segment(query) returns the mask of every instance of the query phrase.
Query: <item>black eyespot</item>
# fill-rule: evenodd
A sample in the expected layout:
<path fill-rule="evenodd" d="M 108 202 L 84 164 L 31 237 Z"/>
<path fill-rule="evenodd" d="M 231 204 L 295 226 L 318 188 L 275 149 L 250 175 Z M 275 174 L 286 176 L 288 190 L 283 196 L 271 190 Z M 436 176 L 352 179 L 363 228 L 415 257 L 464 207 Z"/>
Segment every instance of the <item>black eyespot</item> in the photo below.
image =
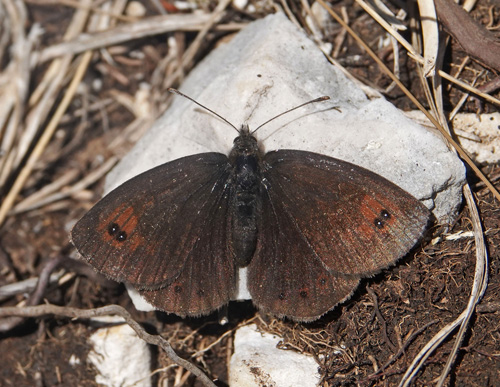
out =
<path fill-rule="evenodd" d="M 110 223 L 108 227 L 108 234 L 112 236 L 113 235 L 117 233 L 120 229 L 118 225 L 119 224 L 114 223 Z"/>
<path fill-rule="evenodd" d="M 325 278 L 321 278 L 319 282 L 320 282 L 321 285 L 325 285 L 327 281 L 326 280 Z"/>
<path fill-rule="evenodd" d="M 201 297 L 204 296 L 205 292 L 205 291 L 201 289 L 197 291 L 197 295 Z"/>
<path fill-rule="evenodd" d="M 115 241 L 122 242 L 126 240 L 128 236 L 126 232 L 121 230 L 120 226 L 116 223 L 112 222 L 113 223 L 110 223 L 107 230 L 109 235 L 114 237 Z"/>
<path fill-rule="evenodd" d="M 127 233 L 123 231 L 122 231 L 118 232 L 118 233 L 115 238 L 118 242 L 122 242 L 126 240 L 127 238 Z"/>
<path fill-rule="evenodd" d="M 280 293 L 278 297 L 280 300 L 284 300 L 285 298 L 285 294 L 284 293 Z"/>
<path fill-rule="evenodd" d="M 299 295 L 301 296 L 299 297 L 306 298 L 308 297 L 308 292 L 306 290 L 301 290 L 303 291 L 300 291 Z"/>
<path fill-rule="evenodd" d="M 182 286 L 178 285 L 177 284 L 174 288 L 174 292 L 178 294 L 182 292 Z"/>
<path fill-rule="evenodd" d="M 379 229 L 381 229 L 385 227 L 385 221 L 390 219 L 391 218 L 391 214 L 385 209 L 382 209 L 380 213 L 380 217 L 374 219 L 374 225 Z"/>

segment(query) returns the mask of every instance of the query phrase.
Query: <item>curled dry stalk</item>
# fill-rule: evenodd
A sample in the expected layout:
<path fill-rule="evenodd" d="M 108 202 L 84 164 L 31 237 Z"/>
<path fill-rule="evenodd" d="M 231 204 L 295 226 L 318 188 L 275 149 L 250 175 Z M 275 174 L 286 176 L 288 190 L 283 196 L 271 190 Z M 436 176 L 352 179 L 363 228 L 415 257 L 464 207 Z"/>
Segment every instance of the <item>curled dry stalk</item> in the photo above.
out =
<path fill-rule="evenodd" d="M 160 347 L 173 362 L 189 371 L 194 375 L 206 386 L 215 387 L 211 379 L 192 363 L 178 356 L 168 342 L 168 341 L 159 335 L 152 335 L 146 332 L 142 326 L 136 321 L 131 316 L 124 308 L 118 305 L 111 305 L 99 308 L 82 310 L 82 309 L 45 304 L 45 305 L 22 307 L 6 307 L 0 308 L 0 318 L 5 317 L 44 317 L 57 316 L 75 319 L 89 319 L 100 316 L 116 315 L 122 317 L 125 323 L 131 327 L 141 339 L 150 344 Z"/>
<path fill-rule="evenodd" d="M 476 245 L 476 267 L 474 281 L 467 307 L 455 320 L 444 327 L 429 341 L 415 358 L 400 382 L 401 387 L 409 385 L 428 358 L 440 344 L 454 332 L 456 327 L 460 326 L 454 345 L 436 386 L 442 387 L 450 371 L 463 338 L 469 326 L 470 320 L 476 306 L 484 294 L 488 281 L 487 275 L 488 259 L 480 217 L 471 192 L 469 186 L 465 184 L 464 193 L 473 221 L 474 233 Z M 338 15 L 321 0 L 318 0 L 334 19 L 345 28 L 348 32 L 368 53 L 377 63 L 384 72 L 396 83 L 407 96 L 427 117 L 454 148 L 460 156 L 474 171 L 500 202 L 500 194 L 479 169 L 465 151 L 451 137 L 448 130 L 444 128 L 446 124 L 445 114 L 442 108 L 440 88 L 435 88 L 433 92 L 427 91 L 429 105 L 434 107 L 434 113 L 440 120 L 431 115 L 370 48 Z M 432 58 L 428 61 L 388 23 L 362 0 L 356 0 L 371 16 L 406 48 L 410 57 L 417 61 L 423 68 L 421 74 L 433 75 L 442 77 L 498 106 L 500 101 L 468 85 L 452 77 L 443 71 L 436 68 L 439 64 L 434 55 L 439 51 L 440 47 L 426 47 L 426 51 L 431 53 Z M 435 26 L 429 25 L 425 27 L 428 34 L 435 37 L 427 40 L 437 44 L 438 40 L 434 35 L 438 29 L 436 19 Z M 433 9 L 425 9 L 426 14 L 433 14 Z M 423 77 L 422 82 L 426 88 L 428 84 Z M 440 80 L 433 85 L 440 85 Z"/>

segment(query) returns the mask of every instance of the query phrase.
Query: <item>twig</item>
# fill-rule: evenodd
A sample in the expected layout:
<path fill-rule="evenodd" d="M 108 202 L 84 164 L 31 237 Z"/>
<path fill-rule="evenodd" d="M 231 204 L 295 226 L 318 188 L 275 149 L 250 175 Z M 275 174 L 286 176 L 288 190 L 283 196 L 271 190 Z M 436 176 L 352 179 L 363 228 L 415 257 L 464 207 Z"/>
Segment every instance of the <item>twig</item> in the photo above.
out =
<path fill-rule="evenodd" d="M 132 40 L 174 31 L 196 31 L 202 29 L 212 16 L 211 14 L 181 14 L 179 15 L 170 15 L 149 17 L 139 21 L 131 23 L 122 24 L 114 28 L 89 34 L 80 34 L 74 39 L 67 41 L 48 47 L 41 52 L 39 59 L 40 63 L 64 55 L 81 53 L 86 51 L 115 45 Z"/>
<path fill-rule="evenodd" d="M 41 272 L 34 292 L 30 296 L 28 300 L 27 305 L 31 306 L 39 304 L 42 299 L 46 289 L 50 281 L 50 274 L 58 267 L 65 257 L 59 255 L 46 263 Z"/>
<path fill-rule="evenodd" d="M 28 306 L 38 305 L 42 299 L 46 289 L 50 282 L 50 277 L 52 273 L 59 265 L 62 262 L 63 258 L 60 254 L 59 256 L 47 262 L 43 268 L 41 272 L 35 287 L 34 291 L 30 295 L 26 303 L 27 307 Z M 12 317 L 7 319 L 0 321 L 0 332 L 5 332 L 10 330 L 16 326 L 22 323 L 24 319 L 21 317 Z"/>
<path fill-rule="evenodd" d="M 37 285 L 38 281 L 38 277 L 33 277 L 13 283 L 6 284 L 0 287 L 0 302 L 6 299 L 14 296 L 19 294 L 23 294 L 30 293 L 34 291 Z M 57 283 L 64 273 L 64 270 L 56 273 L 51 274 L 49 282 L 51 284 Z"/>
<path fill-rule="evenodd" d="M 71 171 L 57 180 L 41 189 L 17 204 L 9 214 L 12 215 L 27 211 L 29 211 L 63 199 L 73 195 L 93 184 L 105 175 L 117 162 L 117 157 L 111 157 L 100 166 L 69 188 L 65 189 L 60 189 L 68 183 L 68 181 L 73 179 L 78 172 L 76 171 Z"/>
<path fill-rule="evenodd" d="M 461 6 L 450 0 L 434 0 L 439 19 L 445 28 L 455 39 L 469 55 L 477 59 L 488 67 L 497 71 L 500 70 L 500 44 L 497 37 L 491 31 L 487 30 L 484 26 L 475 21 Z"/>
<path fill-rule="evenodd" d="M 21 317 L 42 317 L 50 315 L 61 316 L 73 319 L 88 319 L 99 316 L 112 315 L 117 315 L 123 318 L 128 325 L 137 333 L 137 335 L 147 343 L 161 347 L 165 352 L 169 359 L 178 365 L 184 368 L 193 374 L 206 386 L 217 387 L 198 367 L 182 358 L 177 355 L 168 342 L 168 341 L 159 335 L 154 335 L 148 334 L 140 324 L 134 320 L 128 312 L 122 307 L 118 305 L 111 305 L 99 308 L 85 310 L 81 309 L 47 304 L 43 305 L 27 307 L 8 307 L 0 308 L 0 317 L 16 316 Z"/>
<path fill-rule="evenodd" d="M 500 311 L 500 303 L 496 302 L 488 302 L 490 303 L 481 304 L 476 307 L 476 312 L 479 313 L 492 313 Z"/>
<path fill-rule="evenodd" d="M 413 341 L 419 335 L 430 326 L 435 324 L 438 320 L 432 320 L 419 329 L 412 333 L 410 336 L 404 343 L 397 353 L 390 358 L 381 368 L 379 371 L 379 373 L 383 371 L 391 364 L 395 361 L 403 354 L 406 349 Z"/>
<path fill-rule="evenodd" d="M 397 350 L 396 346 L 391 342 L 387 334 L 387 326 L 386 322 L 381 313 L 378 306 L 378 300 L 376 295 L 374 291 L 368 286 L 366 288 L 368 293 L 372 299 L 374 306 L 374 310 L 377 317 L 382 326 L 382 333 L 384 337 L 385 342 L 387 343 L 393 352 L 396 352 Z"/>

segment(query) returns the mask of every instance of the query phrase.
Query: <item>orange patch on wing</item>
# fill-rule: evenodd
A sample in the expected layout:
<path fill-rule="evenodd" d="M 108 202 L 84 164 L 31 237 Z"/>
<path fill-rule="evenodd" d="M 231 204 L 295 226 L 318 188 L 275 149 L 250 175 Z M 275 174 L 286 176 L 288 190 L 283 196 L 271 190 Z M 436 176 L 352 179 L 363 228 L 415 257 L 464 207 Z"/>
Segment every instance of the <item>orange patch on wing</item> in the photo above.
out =
<path fill-rule="evenodd" d="M 373 219 L 377 218 L 383 209 L 384 209 L 379 202 L 375 200 L 369 196 L 364 196 L 362 200 L 361 201 L 360 211 L 364 218 L 369 219 Z"/>
<path fill-rule="evenodd" d="M 389 212 L 381 203 L 366 194 L 361 201 L 359 211 L 362 216 L 363 222 L 357 225 L 356 231 L 358 235 L 361 235 L 370 240 L 376 238 L 382 234 L 386 234 L 388 230 L 386 226 L 389 225 L 395 221 L 394 215 Z M 382 227 L 378 228 L 375 223 L 378 221 L 382 223 Z M 383 216 L 383 211 L 387 211 L 389 218 Z"/>
<path fill-rule="evenodd" d="M 138 223 L 138 219 L 134 212 L 134 210 L 132 207 L 128 207 L 116 218 L 115 223 L 116 223 L 120 226 L 121 230 L 126 232 L 128 234 L 126 235 L 131 235 Z"/>
<path fill-rule="evenodd" d="M 110 214 L 106 218 L 102 219 L 98 225 L 97 230 L 104 233 L 105 232 L 107 233 L 108 228 L 111 223 L 116 223 L 116 219 L 126 206 L 125 205 L 121 205 L 121 206 L 117 208 Z"/>
<path fill-rule="evenodd" d="M 138 218 L 133 207 L 127 206 L 124 204 L 114 210 L 109 216 L 102 220 L 98 226 L 98 229 L 102 236 L 103 240 L 107 243 L 112 244 L 115 248 L 119 248 L 126 245 L 127 251 L 135 251 L 144 242 L 138 233 L 134 231 L 139 222 Z M 121 232 L 125 232 L 126 236 L 125 242 L 116 240 L 116 236 L 110 234 L 109 230 L 112 224 L 116 224 Z"/>

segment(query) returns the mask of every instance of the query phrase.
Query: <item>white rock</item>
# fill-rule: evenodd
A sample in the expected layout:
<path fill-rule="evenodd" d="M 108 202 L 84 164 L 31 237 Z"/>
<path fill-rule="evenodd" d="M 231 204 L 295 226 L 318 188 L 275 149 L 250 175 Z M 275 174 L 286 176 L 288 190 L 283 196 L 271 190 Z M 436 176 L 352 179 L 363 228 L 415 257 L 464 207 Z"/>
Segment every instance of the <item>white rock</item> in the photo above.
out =
<path fill-rule="evenodd" d="M 231 358 L 229 370 L 229 385 L 241 387 L 271 386 L 276 387 L 316 387 L 319 381 L 318 365 L 313 358 L 290 350 L 281 350 L 276 347 L 281 338 L 267 333 L 259 333 L 255 324 L 239 328 L 235 334 L 234 345 L 235 350 Z"/>
<path fill-rule="evenodd" d="M 471 158 L 476 162 L 480 164 L 491 164 L 500 162 L 500 134 L 499 130 L 500 126 L 500 113 L 496 112 L 494 113 L 478 115 L 474 113 L 458 113 L 451 122 L 454 133 L 458 136 L 458 140 L 461 145 L 468 153 Z M 413 111 L 407 113 L 408 116 L 417 120 L 425 124 L 430 125 L 430 123 L 421 111 Z"/>
<path fill-rule="evenodd" d="M 439 221 L 453 220 L 461 201 L 461 189 L 465 171 L 463 165 L 438 137 L 407 118 L 391 104 L 381 98 L 369 100 L 361 90 L 328 62 L 312 42 L 281 14 L 275 14 L 253 23 L 241 32 L 229 43 L 215 50 L 190 73 L 181 90 L 222 115 L 238 127 L 246 121 L 254 128 L 274 116 L 294 106 L 322 95 L 329 95 L 333 100 L 312 105 L 289 114 L 269 124 L 256 133 L 265 151 L 287 148 L 307 150 L 343 159 L 365 167 L 391 180 L 424 202 L 432 210 Z M 186 99 L 176 96 L 171 106 L 109 175 L 106 182 L 106 192 L 135 175 L 162 163 L 192 154 L 211 151 L 229 153 L 236 133 L 231 127 Z"/>
<path fill-rule="evenodd" d="M 88 361 L 97 369 L 96 382 L 101 385 L 112 387 L 120 386 L 151 387 L 151 355 L 147 344 L 136 335 L 135 331 L 126 324 L 123 324 L 123 318 L 114 316 L 96 318 L 91 320 L 113 324 L 121 324 L 119 325 L 111 325 L 98 329 L 89 339 L 92 349 L 88 356 Z"/>
<path fill-rule="evenodd" d="M 499 130 L 500 126 L 500 113 L 495 113 L 478 115 L 473 113 L 469 113 L 457 114 L 452 121 L 453 126 L 461 144 L 473 158 L 477 162 L 481 164 L 488 163 L 498 163 L 500 160 L 500 134 Z"/>
<path fill-rule="evenodd" d="M 288 148 L 312 151 L 343 159 L 365 167 L 389 179 L 424 202 L 440 222 L 453 219 L 461 201 L 461 189 L 465 171 L 462 163 L 437 136 L 418 125 L 406 117 L 392 105 L 382 98 L 369 100 L 361 90 L 328 62 L 312 42 L 281 14 L 275 14 L 253 23 L 243 30 L 229 43 L 215 50 L 190 73 L 181 89 L 193 98 L 222 115 L 237 126 L 247 122 L 253 128 L 287 109 L 322 95 L 329 95 L 333 100 L 312 105 L 289 114 L 269 124 L 256 133 L 265 151 Z M 106 181 L 106 192 L 137 174 L 162 163 L 192 154 L 211 151 L 229 153 L 236 133 L 231 127 L 186 99 L 176 96 L 171 106 L 109 175 Z"/>
<path fill-rule="evenodd" d="M 391 180 L 424 202 L 441 222 L 453 219 L 461 201 L 461 189 L 465 171 L 463 165 L 439 138 L 407 118 L 392 105 L 383 99 L 368 99 L 360 89 L 327 61 L 313 43 L 280 13 L 252 23 L 229 43 L 216 49 L 192 71 L 183 84 L 181 90 L 220 114 L 237 126 L 247 122 L 254 128 L 274 116 L 292 107 L 322 95 L 329 95 L 332 100 L 303 108 L 274 121 L 256 133 L 265 151 L 287 148 L 307 150 L 343 159 L 365 167 Z M 187 155 L 203 152 L 229 152 L 236 132 L 211 114 L 199 108 L 191 102 L 176 95 L 170 108 L 153 126 L 134 148 L 108 176 L 106 187 L 108 191 L 139 173 L 165 162 Z M 254 370 L 258 368 L 264 384 L 276 386 L 306 386 L 306 375 L 310 375 L 312 386 L 317 382 L 317 366 L 310 357 L 285 361 L 281 356 L 301 356 L 289 351 L 279 351 L 280 357 L 275 352 L 275 340 L 272 345 L 266 340 L 258 350 L 261 334 L 238 332 L 235 343 L 235 354 L 231 362 L 231 385 L 243 386 L 246 379 L 253 386 L 261 385 Z M 289 373 L 306 363 L 310 369 L 293 381 Z M 263 369 L 274 359 L 279 359 L 273 366 Z M 250 351 L 241 356 L 242 347 Z M 282 374 L 273 372 L 280 367 Z"/>

